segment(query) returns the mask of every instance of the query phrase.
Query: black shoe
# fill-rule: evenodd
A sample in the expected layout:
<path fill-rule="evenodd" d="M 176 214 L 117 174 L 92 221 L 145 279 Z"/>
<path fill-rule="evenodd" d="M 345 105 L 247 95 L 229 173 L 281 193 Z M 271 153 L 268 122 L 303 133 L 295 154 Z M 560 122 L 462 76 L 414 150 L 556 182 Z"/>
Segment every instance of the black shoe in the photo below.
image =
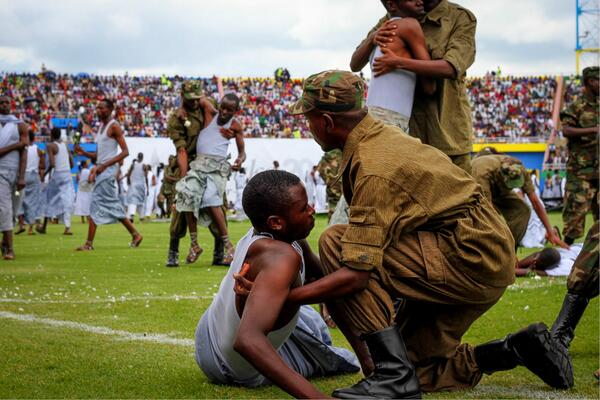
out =
<path fill-rule="evenodd" d="M 213 258 L 212 265 L 217 266 L 228 266 L 231 264 L 229 263 L 225 263 L 223 262 L 224 256 L 224 247 L 225 243 L 224 242 L 220 237 L 216 236 L 214 238 L 214 245 Z"/>
<path fill-rule="evenodd" d="M 169 250 L 168 254 L 168 258 L 166 263 L 166 267 L 178 267 L 179 265 L 179 254 L 177 251 Z"/>
<path fill-rule="evenodd" d="M 222 258 L 213 258 L 212 263 L 213 266 L 230 266 L 231 264 L 230 262 L 226 262 L 227 261 Z"/>
<path fill-rule="evenodd" d="M 363 336 L 363 340 L 366 342 L 375 366 L 374 373 L 351 387 L 335 390 L 332 395 L 334 397 L 348 399 L 389 398 L 417 399 L 421 398 L 420 386 L 412 364 L 408 359 L 407 352 L 401 336 L 396 327 L 392 326 L 383 330 L 368 334 Z"/>
<path fill-rule="evenodd" d="M 567 293 L 564 299 L 563 304 L 558 316 L 551 329 L 551 335 L 554 340 L 568 349 L 574 337 L 574 331 L 590 300 L 578 294 Z"/>
<path fill-rule="evenodd" d="M 567 349 L 555 342 L 552 338 L 545 324 L 541 323 L 535 323 L 513 334 L 509 334 L 504 340 L 496 340 L 475 347 L 475 356 L 476 362 L 482 372 L 489 374 L 498 371 L 514 369 L 517 365 L 523 365 L 539 377 L 547 384 L 553 388 L 566 389 L 573 386 L 573 371 L 570 357 Z"/>

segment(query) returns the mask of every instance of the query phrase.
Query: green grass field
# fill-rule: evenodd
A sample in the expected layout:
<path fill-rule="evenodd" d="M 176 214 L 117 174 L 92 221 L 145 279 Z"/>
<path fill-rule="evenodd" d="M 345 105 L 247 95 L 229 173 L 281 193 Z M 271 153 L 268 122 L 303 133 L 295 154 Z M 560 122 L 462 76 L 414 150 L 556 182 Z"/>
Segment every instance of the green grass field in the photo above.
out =
<path fill-rule="evenodd" d="M 193 356 L 193 337 L 196 324 L 218 287 L 227 268 L 210 266 L 212 255 L 212 239 L 206 230 L 201 231 L 200 244 L 206 251 L 195 265 L 169 269 L 164 267 L 168 237 L 168 226 L 165 222 L 137 224 L 145 239 L 140 249 L 128 249 L 129 236 L 121 225 L 103 226 L 99 228 L 94 252 L 80 253 L 72 250 L 84 242 L 87 227 L 75 219 L 72 237 L 61 236 L 62 226 L 50 225 L 48 235 L 17 236 L 15 244 L 17 260 L 13 262 L 0 261 L 0 398 L 283 398 L 290 397 L 275 387 L 248 389 L 210 384 L 197 366 Z M 571 348 L 575 374 L 575 387 L 568 391 L 554 391 L 523 367 L 486 376 L 474 391 L 442 393 L 425 396 L 432 398 L 599 398 L 598 381 L 591 375 L 599 366 L 599 307 L 596 298 L 590 304 L 578 328 Z M 551 325 L 560 308 L 566 289 L 566 278 L 522 278 L 509 288 L 499 303 L 473 325 L 464 338 L 467 342 L 476 344 L 501 337 L 532 322 L 541 321 Z M 360 374 L 312 380 L 323 393 L 358 381 Z M 235 242 L 248 230 L 249 223 L 230 222 L 231 236 Z M 318 236 L 325 226 L 325 218 L 320 216 L 309 240 L 315 249 Z M 333 330 L 334 344 L 348 346 L 338 330 Z M 188 238 L 182 241 L 182 262 L 187 251 Z M 551 214 L 551 221 L 560 226 L 560 214 Z M 532 251 L 519 251 L 520 258 Z"/>

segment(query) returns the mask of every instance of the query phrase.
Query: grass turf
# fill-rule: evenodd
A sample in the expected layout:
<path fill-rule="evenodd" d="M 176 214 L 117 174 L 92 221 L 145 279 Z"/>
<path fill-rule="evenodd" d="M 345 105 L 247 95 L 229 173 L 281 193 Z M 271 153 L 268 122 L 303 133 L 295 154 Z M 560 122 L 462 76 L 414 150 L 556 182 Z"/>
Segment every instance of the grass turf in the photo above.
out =
<path fill-rule="evenodd" d="M 15 245 L 17 260 L 13 262 L 0 261 L 0 318 L 2 329 L 0 337 L 0 398 L 280 398 L 289 396 L 274 386 L 251 389 L 211 385 L 194 362 L 192 339 L 198 319 L 209 304 L 227 268 L 210 266 L 212 251 L 212 239 L 206 230 L 201 231 L 200 244 L 206 251 L 195 265 L 169 269 L 164 267 L 169 226 L 164 223 L 137 224 L 145 239 L 140 249 L 128 249 L 129 236 L 121 225 L 99 227 L 95 252 L 81 253 L 72 250 L 84 242 L 86 226 L 75 222 L 73 237 L 61 236 L 62 226 L 50 225 L 48 235 L 17 236 Z M 591 302 L 578 327 L 572 350 L 576 386 L 568 391 L 554 391 L 523 367 L 485 377 L 475 390 L 427 395 L 432 398 L 599 398 L 598 383 L 591 373 L 598 368 L 599 308 L 596 299 Z M 520 278 L 507 291 L 500 301 L 471 327 L 463 340 L 475 344 L 498 338 L 536 321 L 543 321 L 550 325 L 559 311 L 566 288 L 566 278 Z M 336 388 L 354 383 L 360 374 L 314 379 L 313 383 L 326 394 Z M 235 242 L 248 230 L 249 223 L 230 222 L 230 234 Z M 325 218 L 320 216 L 309 240 L 314 249 L 320 232 L 326 227 Z M 332 330 L 334 344 L 348 346 L 338 330 Z M 550 221 L 560 226 L 560 214 L 550 214 Z M 188 240 L 184 239 L 181 246 L 183 259 L 187 250 Z M 528 254 L 533 250 L 520 250 L 519 258 Z"/>

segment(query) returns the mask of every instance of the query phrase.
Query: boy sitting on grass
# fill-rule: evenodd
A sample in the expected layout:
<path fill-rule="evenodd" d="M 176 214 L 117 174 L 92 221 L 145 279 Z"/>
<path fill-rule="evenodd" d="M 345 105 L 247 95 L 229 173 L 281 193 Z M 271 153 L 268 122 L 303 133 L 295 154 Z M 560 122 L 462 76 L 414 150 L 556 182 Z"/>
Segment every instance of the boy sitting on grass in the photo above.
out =
<path fill-rule="evenodd" d="M 359 371 L 357 358 L 349 351 L 333 347 L 327 328 L 317 312 L 310 307 L 286 304 L 286 299 L 293 288 L 303 285 L 307 276 L 321 277 L 320 261 L 313 253 L 305 240 L 314 226 L 314 210 L 309 204 L 304 186 L 297 176 L 281 170 L 268 170 L 255 175 L 243 191 L 243 208 L 253 226 L 238 243 L 232 263 L 212 303 L 202 317 L 196 330 L 196 359 L 201 369 L 212 382 L 253 387 L 269 383 L 275 384 L 293 396 L 303 398 L 326 398 L 304 378 Z M 247 297 L 234 294 L 234 274 L 239 273 L 255 283 L 251 292 Z"/>

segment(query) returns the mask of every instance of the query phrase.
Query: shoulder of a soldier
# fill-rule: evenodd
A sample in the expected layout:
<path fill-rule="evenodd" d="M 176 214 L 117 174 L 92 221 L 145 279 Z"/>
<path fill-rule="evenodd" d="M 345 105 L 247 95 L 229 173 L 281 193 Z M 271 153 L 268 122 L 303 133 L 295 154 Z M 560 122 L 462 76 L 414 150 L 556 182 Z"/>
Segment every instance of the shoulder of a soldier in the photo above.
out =
<path fill-rule="evenodd" d="M 450 16 L 454 19 L 464 18 L 468 21 L 472 22 L 476 22 L 477 20 L 476 16 L 468 9 L 456 3 L 448 2 L 448 7 Z"/>
<path fill-rule="evenodd" d="M 184 123 L 178 115 L 177 110 L 173 110 L 169 115 L 167 121 L 167 129 L 173 128 L 174 129 L 183 129 L 184 127 Z"/>

